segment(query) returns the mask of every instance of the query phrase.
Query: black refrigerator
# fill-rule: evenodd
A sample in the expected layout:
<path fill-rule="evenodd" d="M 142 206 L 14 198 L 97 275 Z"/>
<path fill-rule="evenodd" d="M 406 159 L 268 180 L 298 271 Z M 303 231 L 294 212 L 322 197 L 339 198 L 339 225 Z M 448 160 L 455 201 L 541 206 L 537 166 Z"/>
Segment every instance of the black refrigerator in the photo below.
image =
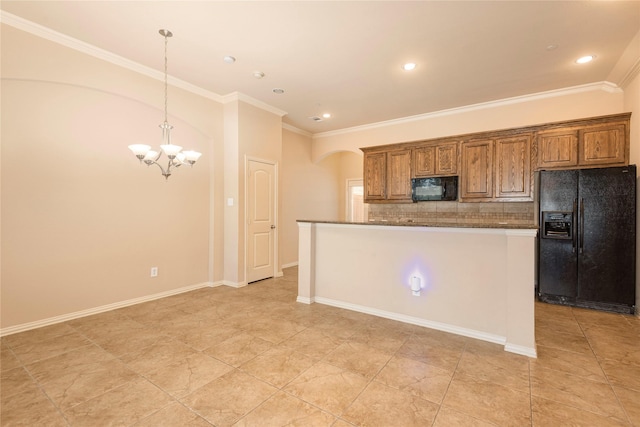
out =
<path fill-rule="evenodd" d="M 546 302 L 634 314 L 635 303 L 636 247 L 636 165 L 625 167 L 553 171 L 541 171 L 539 181 L 540 225 L 538 263 L 538 298 Z"/>

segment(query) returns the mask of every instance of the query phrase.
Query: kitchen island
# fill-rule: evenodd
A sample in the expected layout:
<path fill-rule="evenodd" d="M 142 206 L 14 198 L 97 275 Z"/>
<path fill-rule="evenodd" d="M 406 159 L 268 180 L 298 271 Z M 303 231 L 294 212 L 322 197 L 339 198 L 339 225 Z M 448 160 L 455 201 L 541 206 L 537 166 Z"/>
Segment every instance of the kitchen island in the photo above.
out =
<path fill-rule="evenodd" d="M 515 225 L 468 226 L 458 227 L 409 223 L 357 223 L 299 220 L 299 257 L 298 302 L 311 304 L 315 302 L 344 308 L 501 344 L 510 352 L 536 357 L 534 326 L 535 276 L 535 243 L 538 227 Z"/>

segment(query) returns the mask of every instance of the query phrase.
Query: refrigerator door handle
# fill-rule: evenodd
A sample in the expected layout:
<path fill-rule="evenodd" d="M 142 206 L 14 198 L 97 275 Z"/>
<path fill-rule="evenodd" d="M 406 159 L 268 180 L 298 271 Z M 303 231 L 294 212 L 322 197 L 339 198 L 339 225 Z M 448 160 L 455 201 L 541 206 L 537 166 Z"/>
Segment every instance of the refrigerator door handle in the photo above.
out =
<path fill-rule="evenodd" d="M 577 224 L 576 220 L 577 208 L 577 203 L 578 199 L 577 198 L 573 200 L 572 222 L 572 231 L 571 229 L 572 237 L 572 253 L 576 253 L 577 237 Z"/>
<path fill-rule="evenodd" d="M 579 248 L 579 252 L 581 255 L 584 251 L 584 200 L 585 199 L 581 198 L 580 203 L 580 235 Z"/>

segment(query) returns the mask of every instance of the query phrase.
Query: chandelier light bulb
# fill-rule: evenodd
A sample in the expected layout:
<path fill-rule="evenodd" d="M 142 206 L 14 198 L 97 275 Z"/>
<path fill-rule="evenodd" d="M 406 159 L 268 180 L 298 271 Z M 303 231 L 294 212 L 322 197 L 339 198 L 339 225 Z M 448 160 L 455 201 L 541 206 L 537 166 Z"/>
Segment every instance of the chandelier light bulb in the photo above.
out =
<path fill-rule="evenodd" d="M 175 158 L 178 153 L 182 150 L 182 147 L 180 146 L 175 145 L 171 144 L 165 144 L 167 145 L 162 145 L 160 146 L 162 150 L 167 157 L 171 159 Z"/>
<path fill-rule="evenodd" d="M 144 159 L 146 154 L 152 148 L 148 145 L 142 144 L 133 144 L 128 146 L 129 149 L 133 152 L 136 157 L 140 160 Z"/>
<path fill-rule="evenodd" d="M 199 158 L 203 154 L 195 151 L 190 150 L 188 151 L 184 151 L 183 153 L 185 156 L 187 162 L 191 165 L 193 165 Z"/>
<path fill-rule="evenodd" d="M 153 150 L 149 150 L 144 157 L 144 162 L 148 165 L 152 164 L 159 158 L 159 154 L 158 152 Z"/>
<path fill-rule="evenodd" d="M 144 157 L 145 160 L 155 160 L 159 153 L 158 152 L 153 150 L 149 150 Z"/>

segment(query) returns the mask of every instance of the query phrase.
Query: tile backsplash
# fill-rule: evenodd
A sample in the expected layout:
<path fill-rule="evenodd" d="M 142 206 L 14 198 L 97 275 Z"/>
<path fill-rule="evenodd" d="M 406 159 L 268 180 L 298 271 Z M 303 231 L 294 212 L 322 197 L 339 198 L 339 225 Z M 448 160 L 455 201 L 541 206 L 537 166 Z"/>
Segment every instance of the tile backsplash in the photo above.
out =
<path fill-rule="evenodd" d="M 437 201 L 406 204 L 368 204 L 368 215 L 369 221 L 375 221 L 456 224 L 485 224 L 490 225 L 506 224 L 533 225 L 537 224 L 536 209 L 533 202 L 466 203 Z"/>

